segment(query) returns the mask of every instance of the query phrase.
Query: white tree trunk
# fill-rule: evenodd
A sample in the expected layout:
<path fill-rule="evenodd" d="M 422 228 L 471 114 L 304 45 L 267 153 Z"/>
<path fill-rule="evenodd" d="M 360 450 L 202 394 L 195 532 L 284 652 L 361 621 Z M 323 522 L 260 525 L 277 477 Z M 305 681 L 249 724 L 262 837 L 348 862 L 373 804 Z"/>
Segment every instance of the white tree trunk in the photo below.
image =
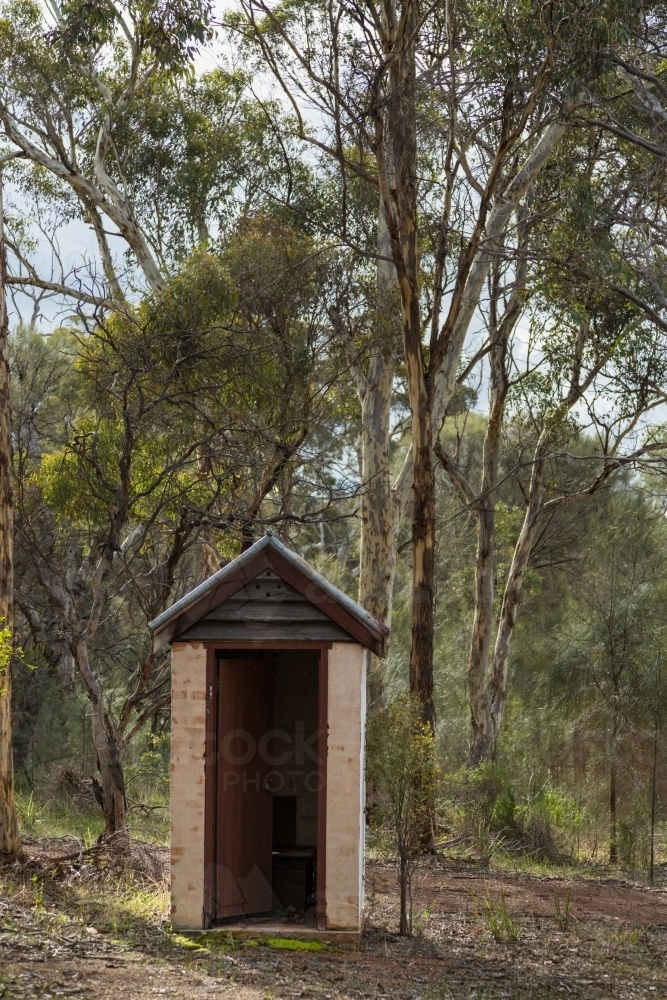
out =
<path fill-rule="evenodd" d="M 361 532 L 360 543 L 359 603 L 388 626 L 391 620 L 393 584 L 396 566 L 396 523 L 391 486 L 389 458 L 389 443 L 393 378 L 393 359 L 375 358 L 371 367 L 374 380 L 369 376 L 367 389 L 362 404 L 361 450 L 362 466 Z M 373 655 L 368 678 L 368 700 L 370 709 L 385 706 L 385 690 L 383 661 Z"/>
<path fill-rule="evenodd" d="M 25 153 L 26 157 L 66 183 L 73 189 L 85 207 L 97 209 L 107 217 L 118 229 L 121 235 L 132 250 L 150 289 L 156 291 L 163 287 L 165 280 L 155 260 L 145 236 L 133 215 L 130 205 L 124 199 L 111 200 L 91 181 L 81 173 L 71 170 L 30 141 L 21 131 L 12 115 L 5 109 L 0 109 L 0 118 L 4 125 L 8 138 Z"/>
<path fill-rule="evenodd" d="M 548 431 L 543 431 L 535 449 L 528 504 L 506 581 L 499 619 L 493 661 L 489 702 L 490 725 L 487 740 L 479 759 L 483 758 L 498 737 L 503 720 L 506 704 L 509 655 L 525 574 L 538 529 L 544 489 L 544 468 Z"/>
<path fill-rule="evenodd" d="M 504 193 L 496 202 L 487 222 L 484 238 L 478 251 L 465 287 L 460 308 L 443 362 L 437 376 L 434 396 L 432 425 L 434 434 L 439 434 L 446 411 L 456 388 L 456 378 L 462 351 L 470 323 L 479 303 L 480 297 L 491 266 L 497 255 L 500 241 L 506 231 L 512 216 L 529 187 L 544 167 L 565 132 L 566 125 L 558 123 L 547 128 L 517 175 Z"/>

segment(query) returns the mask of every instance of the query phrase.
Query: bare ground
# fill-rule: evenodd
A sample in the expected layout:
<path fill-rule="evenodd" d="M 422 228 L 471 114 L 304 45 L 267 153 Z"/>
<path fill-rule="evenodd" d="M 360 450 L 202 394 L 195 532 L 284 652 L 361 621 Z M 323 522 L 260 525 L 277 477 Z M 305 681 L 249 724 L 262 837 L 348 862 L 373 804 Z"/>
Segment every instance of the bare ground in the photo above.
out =
<path fill-rule="evenodd" d="M 54 863 L 73 849 L 70 842 L 42 841 L 27 844 L 27 858 L 19 865 L 5 867 L 0 894 L 0 997 L 62 1000 L 66 997 L 97 998 L 237 998 L 241 1000 L 300 997 L 339 1000 L 366 997 L 424 1000 L 582 998 L 667 998 L 667 892 L 610 880 L 561 879 L 479 870 L 440 858 L 429 859 L 418 874 L 414 895 L 416 937 L 402 940 L 395 935 L 398 900 L 393 866 L 373 861 L 367 867 L 368 922 L 359 944 L 325 943 L 319 951 L 285 949 L 285 940 L 272 943 L 219 931 L 192 940 L 169 932 L 166 917 L 166 894 L 159 880 L 166 861 L 165 852 L 135 848 L 129 885 L 126 868 L 121 881 L 111 859 L 100 854 Z M 506 915 L 514 941 L 495 942 L 482 911 L 485 898 Z M 558 895 L 563 915 L 568 885 L 572 896 L 567 930 L 558 926 L 554 893 Z"/>

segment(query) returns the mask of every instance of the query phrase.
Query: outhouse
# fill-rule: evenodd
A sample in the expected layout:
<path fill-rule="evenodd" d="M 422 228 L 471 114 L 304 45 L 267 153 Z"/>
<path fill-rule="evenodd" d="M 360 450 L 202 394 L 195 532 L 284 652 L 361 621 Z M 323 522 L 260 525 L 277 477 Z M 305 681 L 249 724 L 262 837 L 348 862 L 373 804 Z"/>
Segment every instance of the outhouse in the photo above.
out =
<path fill-rule="evenodd" d="M 183 930 L 289 918 L 322 930 L 360 931 L 363 911 L 364 849 L 364 742 L 367 651 L 384 657 L 388 628 L 314 570 L 307 562 L 269 533 L 150 623 L 155 651 L 170 643 L 172 652 L 171 877 L 172 925 Z"/>

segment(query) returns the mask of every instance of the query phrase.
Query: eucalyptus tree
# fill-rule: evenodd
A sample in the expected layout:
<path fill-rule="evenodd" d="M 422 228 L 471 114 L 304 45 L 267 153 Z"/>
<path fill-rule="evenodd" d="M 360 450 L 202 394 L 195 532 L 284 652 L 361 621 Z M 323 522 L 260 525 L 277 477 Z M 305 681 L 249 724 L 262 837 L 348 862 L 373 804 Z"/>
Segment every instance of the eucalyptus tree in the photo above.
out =
<path fill-rule="evenodd" d="M 505 323 L 511 312 L 512 298 L 506 293 L 507 312 L 499 326 L 495 302 L 498 286 L 492 282 L 489 294 L 489 328 L 502 332 L 491 337 L 489 414 L 480 487 L 469 482 L 440 444 L 437 452 L 477 523 L 475 610 L 468 667 L 471 714 L 470 763 L 475 763 L 491 752 L 500 731 L 506 698 L 508 657 L 525 573 L 534 543 L 544 529 L 546 515 L 560 504 L 592 495 L 621 466 L 634 463 L 662 444 L 656 432 L 637 445 L 636 427 L 664 397 L 666 347 L 664 307 L 665 274 L 661 236 L 664 195 L 664 115 L 661 111 L 661 55 L 665 42 L 665 12 L 661 5 L 631 21 L 610 45 L 601 74 L 583 84 L 566 133 L 552 159 L 552 168 L 540 174 L 531 191 L 533 217 L 540 220 L 522 254 L 510 293 L 526 286 L 525 270 L 530 260 L 529 292 L 538 301 L 546 334 L 536 369 L 542 371 L 541 402 L 522 400 L 540 433 L 522 458 L 534 475 L 524 486 L 525 516 L 505 582 L 501 608 L 494 608 L 494 520 L 499 478 L 498 460 L 504 411 L 529 371 L 520 372 L 507 346 Z M 551 500 L 541 503 L 545 454 L 550 464 L 571 433 L 593 428 L 599 442 L 598 472 L 588 484 L 581 480 L 572 494 L 563 483 L 560 497 L 551 471 Z M 544 391 L 569 372 L 559 400 Z"/>
<path fill-rule="evenodd" d="M 667 442 L 661 426 L 650 427 L 651 413 L 661 402 L 661 393 L 653 387 L 665 382 L 667 357 L 661 335 L 633 307 L 591 295 L 566 303 L 546 317 L 534 318 L 533 341 L 524 360 L 517 356 L 502 337 L 498 338 L 505 355 L 497 361 L 491 351 L 490 402 L 479 487 L 473 486 L 441 443 L 435 447 L 465 506 L 474 512 L 477 525 L 476 584 L 467 680 L 471 719 L 468 764 L 474 766 L 493 752 L 502 727 L 507 700 L 509 658 L 524 582 L 532 553 L 552 517 L 566 505 L 584 502 L 605 486 L 621 469 L 663 466 Z M 505 569 L 500 606 L 495 605 L 495 585 L 500 571 L 496 551 L 496 504 L 505 492 L 501 482 L 512 479 L 518 486 L 510 506 L 522 516 L 510 548 L 511 556 Z M 596 445 L 579 457 L 579 475 L 573 479 L 566 458 L 582 437 Z"/>
<path fill-rule="evenodd" d="M 396 486 L 403 505 L 412 504 L 413 566 L 411 689 L 419 697 L 424 718 L 433 726 L 433 674 L 435 486 L 433 448 L 456 385 L 465 339 L 501 238 L 512 228 L 512 216 L 563 136 L 567 114 L 584 81 L 594 79 L 602 71 L 609 42 L 637 16 L 637 4 L 549 3 L 537 13 L 523 4 L 451 4 L 422 11 L 413 0 L 402 3 L 338 2 L 326 8 L 309 4 L 278 8 L 262 0 L 240 0 L 240 13 L 229 20 L 233 28 L 241 31 L 281 86 L 297 120 L 299 137 L 318 154 L 336 161 L 343 178 L 357 177 L 379 193 L 399 292 L 405 370 L 412 417 L 412 449 Z M 379 490 L 377 502 L 394 503 L 396 494 Z"/>
<path fill-rule="evenodd" d="M 636 429 L 661 402 L 667 362 L 667 346 L 661 325 L 623 293 L 609 288 L 605 292 L 591 274 L 595 265 L 608 272 L 616 266 L 612 238 L 619 218 L 587 197 L 588 181 L 577 183 L 588 171 L 594 178 L 598 155 L 594 144 L 586 153 L 575 127 L 562 140 L 550 166 L 532 185 L 530 215 L 523 209 L 517 214 L 517 253 L 514 260 L 498 258 L 492 263 L 484 322 L 489 343 L 489 407 L 479 483 L 472 482 L 440 441 L 435 450 L 476 524 L 474 611 L 467 675 L 471 714 L 469 764 L 475 765 L 493 751 L 502 723 L 506 704 L 509 655 L 524 579 L 533 547 L 555 507 L 594 494 L 617 470 L 659 453 L 665 437 L 657 432 L 638 442 Z M 501 606 L 494 604 L 497 581 L 495 512 L 502 480 L 510 474 L 522 479 L 521 466 L 530 472 L 521 488 L 525 501 L 523 525 L 514 541 L 513 556 L 503 583 Z M 557 455 L 582 433 L 593 433 L 600 447 L 587 461 L 598 464 L 588 483 L 582 478 L 574 488 L 559 480 Z M 525 448 L 514 471 L 506 466 L 503 453 L 507 446 L 505 423 L 508 409 L 511 419 L 532 427 L 533 435 L 524 429 Z M 530 328 L 528 341 L 511 336 L 521 315 Z M 624 278 L 628 290 L 641 294 L 640 279 L 627 269 Z M 545 489 L 551 499 L 542 503 Z"/>
<path fill-rule="evenodd" d="M 183 505 L 202 483 L 196 460 L 197 448 L 210 437 L 206 431 L 196 435 L 178 411 L 184 373 L 196 356 L 211 364 L 216 352 L 203 336 L 189 346 L 154 328 L 145 315 L 134 319 L 112 317 L 91 332 L 63 334 L 52 341 L 52 352 L 68 352 L 70 362 L 38 409 L 39 419 L 30 422 L 28 407 L 21 420 L 25 436 L 17 457 L 17 555 L 21 568 L 16 587 L 16 605 L 31 635 L 62 673 L 70 664 L 91 706 L 92 735 L 99 771 L 98 791 L 107 833 L 125 831 L 126 823 L 122 755 L 127 738 L 165 702 L 168 679 L 166 662 L 156 662 L 148 645 L 134 639 L 136 659 L 119 684 L 122 663 L 109 672 L 99 651 L 107 643 L 110 658 L 119 653 L 109 635 L 124 633 L 124 608 L 135 606 L 135 629 L 153 606 L 163 607 L 173 587 L 181 558 L 196 530 L 196 523 L 182 511 Z M 57 432 L 45 438 L 38 433 L 47 413 L 58 413 Z M 30 344 L 20 354 L 34 356 L 38 351 Z M 47 370 L 57 369 L 53 359 Z"/>
<path fill-rule="evenodd" d="M 557 166 L 562 176 L 563 198 L 571 204 L 569 232 L 562 228 L 559 258 L 571 281 L 601 285 L 643 311 L 651 323 L 666 331 L 667 273 L 665 262 L 667 223 L 664 210 L 667 154 L 667 88 L 663 62 L 667 49 L 667 6 L 660 2 L 642 10 L 609 45 L 602 73 L 582 86 L 566 145 L 562 147 Z M 590 228 L 596 226 L 597 241 L 578 241 L 579 226 Z"/>
<path fill-rule="evenodd" d="M 158 289 L 165 280 L 137 219 L 130 191 L 125 187 L 121 152 L 114 146 L 113 125 L 152 78 L 159 74 L 182 72 L 191 61 L 196 46 L 211 37 L 209 0 L 187 0 L 158 7 L 151 3 L 101 4 L 93 8 L 83 3 L 49 5 L 47 13 L 39 4 L 22 1 L 6 5 L 0 31 L 2 88 L 0 117 L 7 140 L 28 159 L 62 182 L 71 191 L 94 230 L 106 278 L 112 294 L 119 294 L 105 223 L 111 223 L 128 243 L 149 288 Z"/>
<path fill-rule="evenodd" d="M 258 210 L 270 197 L 289 204 L 311 196 L 307 171 L 295 162 L 276 124 L 282 117 L 274 102 L 254 98 L 249 76 L 222 68 L 198 76 L 193 69 L 195 53 L 212 40 L 212 5 L 206 0 L 173 0 L 159 7 L 152 3 L 38 3 L 22 0 L 3 4 L 0 10 L 0 126 L 9 149 L 16 155 L 9 178 L 17 194 L 10 220 L 10 287 L 72 301 L 74 308 L 115 308 L 128 295 L 159 290 L 184 258 L 199 245 L 214 245 L 230 233 L 239 216 Z M 63 250 L 58 232 L 75 219 L 91 228 L 97 248 L 72 266 Z M 38 241 L 47 244 L 52 264 L 45 269 L 34 259 Z"/>
<path fill-rule="evenodd" d="M 300 485 L 320 470 L 316 445 L 302 455 L 305 444 L 335 425 L 341 405 L 340 372 L 330 365 L 326 346 L 326 258 L 276 220 L 258 220 L 243 226 L 222 255 L 197 250 L 163 289 L 138 305 L 100 317 L 94 325 L 62 331 L 44 349 L 37 334 L 16 353 L 14 377 L 24 388 L 17 413 L 17 542 L 21 567 L 15 601 L 31 637 L 62 672 L 71 667 L 90 703 L 93 739 L 100 772 L 96 786 L 108 833 L 126 831 L 123 761 L 125 747 L 142 726 L 169 701 L 168 658 L 153 653 L 145 623 L 201 577 L 200 547 L 206 546 L 213 570 L 263 523 L 284 526 L 310 519 L 299 494 Z"/>

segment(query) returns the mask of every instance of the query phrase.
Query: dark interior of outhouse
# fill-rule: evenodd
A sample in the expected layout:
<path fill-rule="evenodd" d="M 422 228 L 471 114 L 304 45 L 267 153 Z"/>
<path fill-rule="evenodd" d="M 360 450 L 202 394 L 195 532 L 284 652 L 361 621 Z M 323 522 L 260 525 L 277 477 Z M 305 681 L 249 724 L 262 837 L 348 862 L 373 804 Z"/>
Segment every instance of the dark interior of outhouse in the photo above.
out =
<path fill-rule="evenodd" d="M 317 861 L 318 792 L 322 778 L 318 753 L 318 691 L 319 651 L 308 650 L 238 651 L 219 653 L 217 870 L 218 920 L 231 920 L 239 916 L 284 915 L 314 919 Z"/>

